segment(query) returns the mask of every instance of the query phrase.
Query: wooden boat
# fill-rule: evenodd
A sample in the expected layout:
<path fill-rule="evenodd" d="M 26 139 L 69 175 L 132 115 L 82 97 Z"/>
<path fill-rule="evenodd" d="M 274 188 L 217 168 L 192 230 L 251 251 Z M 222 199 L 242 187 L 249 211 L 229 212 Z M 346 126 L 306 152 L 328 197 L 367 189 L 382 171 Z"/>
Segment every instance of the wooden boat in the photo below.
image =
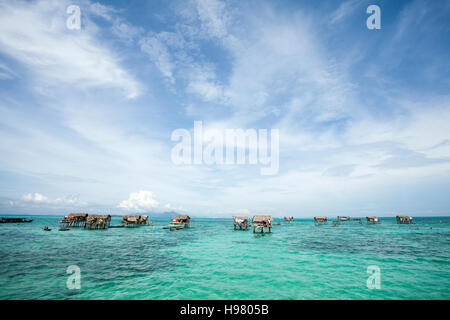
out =
<path fill-rule="evenodd" d="M 168 225 L 163 227 L 163 229 L 168 229 L 173 230 L 171 229 L 177 230 L 184 229 L 184 225 L 181 224 L 171 223 Z"/>
<path fill-rule="evenodd" d="M 67 231 L 71 229 L 68 228 L 59 228 L 59 231 Z"/>
<path fill-rule="evenodd" d="M 42 229 L 45 231 L 51 231 L 51 229 L 46 226 L 46 227 Z"/>
<path fill-rule="evenodd" d="M 23 223 L 32 222 L 33 220 L 34 219 L 20 218 L 9 218 L 3 217 L 1 218 L 0 219 L 0 223 Z"/>

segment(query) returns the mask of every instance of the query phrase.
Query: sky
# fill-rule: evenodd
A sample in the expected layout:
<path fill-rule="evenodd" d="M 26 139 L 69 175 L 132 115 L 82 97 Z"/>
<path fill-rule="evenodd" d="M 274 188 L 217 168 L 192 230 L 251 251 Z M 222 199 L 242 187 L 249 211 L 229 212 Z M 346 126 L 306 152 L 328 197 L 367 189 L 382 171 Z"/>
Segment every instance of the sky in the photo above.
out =
<path fill-rule="evenodd" d="M 421 216 L 450 215 L 450 1 L 438 0 L 397 1 L 355 0 L 288 1 L 186 0 L 180 1 L 0 0 L 0 214 L 62 214 L 77 212 L 123 214 L 133 212 L 178 212 L 200 217 L 229 217 L 236 214 L 311 217 L 316 215 L 391 216 L 402 214 Z M 279 134 L 279 168 L 274 174 L 261 175 L 262 164 L 175 163 L 171 155 L 178 142 L 171 137 L 179 129 L 193 135 L 194 121 L 201 121 L 204 131 L 222 133 L 229 129 L 276 130 Z M 368 5 L 380 6 L 381 29 L 367 29 Z M 69 28 L 67 8 L 72 5 L 80 7 L 80 29 Z M 251 150 L 243 145 L 249 156 Z"/>

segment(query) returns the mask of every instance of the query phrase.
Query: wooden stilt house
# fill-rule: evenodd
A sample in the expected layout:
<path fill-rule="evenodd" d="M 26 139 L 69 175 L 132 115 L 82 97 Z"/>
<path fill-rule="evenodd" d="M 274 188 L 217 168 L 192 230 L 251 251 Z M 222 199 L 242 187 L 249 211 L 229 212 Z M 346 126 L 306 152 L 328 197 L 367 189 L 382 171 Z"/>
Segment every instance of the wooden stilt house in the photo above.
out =
<path fill-rule="evenodd" d="M 315 218 L 314 216 L 314 221 L 316 225 L 325 224 L 326 224 L 328 220 L 327 217 L 323 216 L 316 216 Z"/>
<path fill-rule="evenodd" d="M 87 218 L 86 224 L 84 228 L 93 230 L 97 229 L 106 229 L 109 227 L 111 220 L 111 216 L 109 215 L 95 214 L 89 214 Z"/>
<path fill-rule="evenodd" d="M 172 219 L 171 224 L 173 224 L 177 226 L 189 227 L 190 225 L 190 217 L 187 215 L 174 215 Z"/>
<path fill-rule="evenodd" d="M 412 221 L 412 217 L 408 216 L 396 216 L 397 223 L 402 224 L 408 224 L 413 223 Z"/>
<path fill-rule="evenodd" d="M 367 216 L 366 219 L 367 223 L 378 223 L 379 221 L 378 217 L 374 216 Z"/>
<path fill-rule="evenodd" d="M 263 234 L 267 231 L 266 230 L 270 233 L 271 233 L 273 220 L 272 216 L 268 215 L 257 215 L 253 217 L 253 232 L 255 233 L 260 230 Z"/>
<path fill-rule="evenodd" d="M 148 221 L 148 216 L 144 215 L 124 215 L 122 219 L 122 223 L 124 227 L 136 227 L 144 225 L 147 225 Z"/>
<path fill-rule="evenodd" d="M 82 227 L 84 228 L 86 224 L 88 215 L 87 213 L 71 213 L 67 215 L 60 221 L 60 224 L 61 228 Z"/>
<path fill-rule="evenodd" d="M 233 216 L 234 230 L 243 230 L 247 231 L 249 226 L 248 219 L 248 217 L 246 216 Z"/>

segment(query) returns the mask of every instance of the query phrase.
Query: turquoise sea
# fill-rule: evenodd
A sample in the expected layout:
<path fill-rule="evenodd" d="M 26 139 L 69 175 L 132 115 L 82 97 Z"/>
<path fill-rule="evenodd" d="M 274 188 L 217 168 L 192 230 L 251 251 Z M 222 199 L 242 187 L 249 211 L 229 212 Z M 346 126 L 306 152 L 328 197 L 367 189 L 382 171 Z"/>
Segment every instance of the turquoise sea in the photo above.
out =
<path fill-rule="evenodd" d="M 0 224 L 0 299 L 450 299 L 450 217 L 416 218 L 414 225 L 398 225 L 393 218 L 382 218 L 381 224 L 372 225 L 350 221 L 333 228 L 331 221 L 327 225 L 315 226 L 311 218 L 274 226 L 272 234 L 256 237 L 252 231 L 234 231 L 232 219 L 193 219 L 191 229 L 172 231 L 162 228 L 169 220 L 154 220 L 155 225 L 136 228 L 118 228 L 94 231 L 78 229 L 62 232 L 56 230 L 61 217 L 49 216 L 33 216 L 33 223 L 15 224 Z M 67 267 L 75 264 L 81 269 L 81 290 L 67 289 Z M 368 289 L 366 282 L 370 275 L 367 271 L 367 266 L 379 266 L 381 289 Z M 50 233 L 41 229 L 47 225 L 54 229 Z M 113 217 L 112 225 L 119 225 L 121 220 Z"/>

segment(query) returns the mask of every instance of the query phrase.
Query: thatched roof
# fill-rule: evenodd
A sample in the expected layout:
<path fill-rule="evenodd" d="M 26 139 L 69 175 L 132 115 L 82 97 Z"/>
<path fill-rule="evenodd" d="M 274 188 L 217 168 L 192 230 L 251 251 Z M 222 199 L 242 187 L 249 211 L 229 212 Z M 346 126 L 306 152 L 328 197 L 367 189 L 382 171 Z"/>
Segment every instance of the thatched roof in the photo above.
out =
<path fill-rule="evenodd" d="M 142 220 L 144 221 L 148 219 L 148 216 L 144 215 L 124 215 L 123 218 L 123 220 Z"/>
<path fill-rule="evenodd" d="M 149 216 L 143 215 L 125 215 L 121 218 L 123 218 L 123 223 L 130 223 L 141 224 L 147 221 L 148 217 Z"/>
<path fill-rule="evenodd" d="M 123 218 L 124 219 L 134 218 L 137 219 L 141 216 L 139 215 L 124 215 Z"/>
<path fill-rule="evenodd" d="M 396 219 L 397 221 L 406 222 L 412 222 L 412 217 L 408 216 L 397 216 Z"/>
<path fill-rule="evenodd" d="M 187 215 L 175 215 L 174 214 L 173 219 L 178 220 L 190 220 L 190 217 Z"/>
<path fill-rule="evenodd" d="M 233 216 L 233 220 L 248 220 L 248 216 Z"/>
<path fill-rule="evenodd" d="M 96 220 L 97 219 L 110 220 L 111 218 L 111 216 L 110 215 L 100 214 L 89 214 L 88 217 L 88 221 Z"/>
<path fill-rule="evenodd" d="M 253 222 L 260 223 L 258 222 L 263 222 L 268 221 L 266 222 L 271 222 L 273 219 L 271 215 L 257 215 L 253 217 Z"/>
<path fill-rule="evenodd" d="M 94 218 L 110 218 L 111 216 L 112 215 L 102 214 L 90 214 L 87 216 Z"/>
<path fill-rule="evenodd" d="M 86 213 L 71 213 L 67 215 L 65 216 L 67 217 L 86 217 L 89 215 Z"/>

